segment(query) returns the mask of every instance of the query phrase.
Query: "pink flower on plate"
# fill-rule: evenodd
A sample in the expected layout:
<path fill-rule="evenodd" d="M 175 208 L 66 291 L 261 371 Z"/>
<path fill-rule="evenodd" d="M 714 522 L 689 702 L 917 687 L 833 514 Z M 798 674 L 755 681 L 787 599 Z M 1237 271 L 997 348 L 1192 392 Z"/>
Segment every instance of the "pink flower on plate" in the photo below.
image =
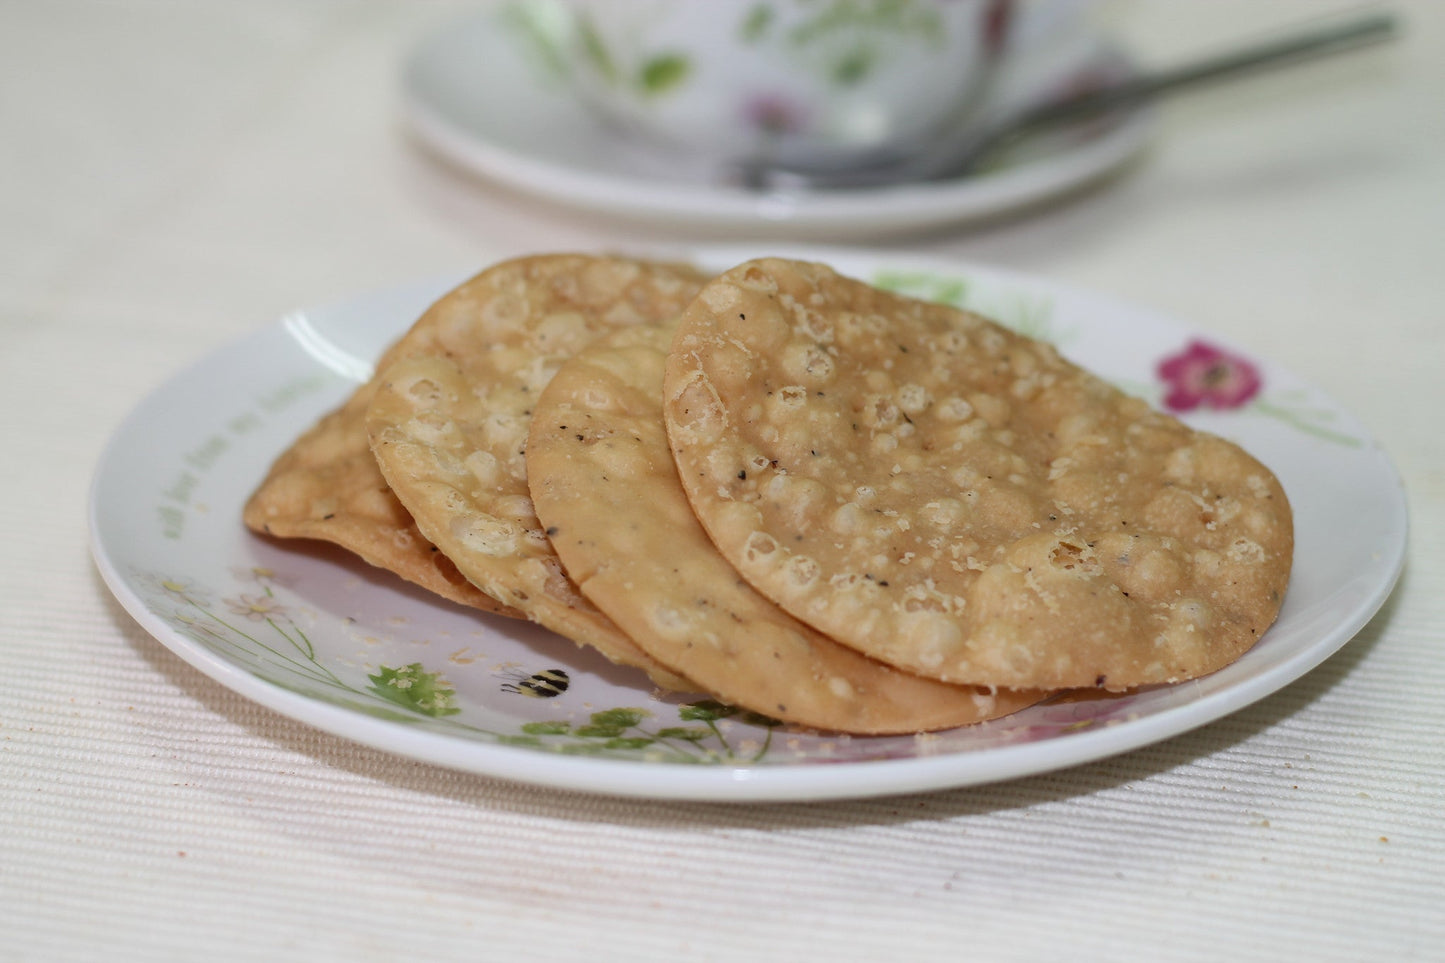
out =
<path fill-rule="evenodd" d="M 1230 354 L 1204 342 L 1195 340 L 1182 352 L 1165 358 L 1158 365 L 1157 374 L 1169 387 L 1163 403 L 1171 411 L 1189 411 L 1201 406 L 1218 410 L 1236 409 L 1244 405 L 1257 395 L 1262 386 L 1262 378 L 1254 364 L 1239 356 Z"/>

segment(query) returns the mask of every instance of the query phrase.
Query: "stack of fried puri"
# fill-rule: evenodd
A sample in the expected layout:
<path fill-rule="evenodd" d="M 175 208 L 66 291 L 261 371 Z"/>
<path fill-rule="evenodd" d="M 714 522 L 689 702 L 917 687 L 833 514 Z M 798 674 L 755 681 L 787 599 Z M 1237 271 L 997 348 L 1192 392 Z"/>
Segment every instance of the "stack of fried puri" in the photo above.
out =
<path fill-rule="evenodd" d="M 966 312 L 885 292 L 815 264 L 763 258 L 709 279 L 687 267 L 606 257 L 555 254 L 493 266 L 444 297 L 383 357 L 374 379 L 282 456 L 246 508 L 246 523 L 276 536 L 325 537 L 457 601 L 531 619 L 679 691 L 697 691 L 778 719 L 824 730 L 876 734 L 945 729 L 1011 713 L 1055 689 L 1094 687 L 1116 690 L 1201 676 L 1239 658 L 1275 619 L 1289 576 L 1293 534 L 1288 502 L 1274 475 L 1237 447 L 1156 412 L 1060 358 L 1053 349 Z"/>

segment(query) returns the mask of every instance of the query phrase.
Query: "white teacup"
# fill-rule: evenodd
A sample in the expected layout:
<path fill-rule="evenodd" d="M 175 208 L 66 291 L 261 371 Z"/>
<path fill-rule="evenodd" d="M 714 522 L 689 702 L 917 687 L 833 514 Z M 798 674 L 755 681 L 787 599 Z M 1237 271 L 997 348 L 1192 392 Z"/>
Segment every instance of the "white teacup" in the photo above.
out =
<path fill-rule="evenodd" d="M 907 153 L 947 127 L 964 127 L 975 117 L 1008 46 L 1020 6 L 1042 0 L 858 0 L 576 0 L 570 5 L 574 27 L 573 71 L 579 94 L 605 117 L 654 143 L 722 162 L 764 161 L 840 166 L 885 154 Z"/>

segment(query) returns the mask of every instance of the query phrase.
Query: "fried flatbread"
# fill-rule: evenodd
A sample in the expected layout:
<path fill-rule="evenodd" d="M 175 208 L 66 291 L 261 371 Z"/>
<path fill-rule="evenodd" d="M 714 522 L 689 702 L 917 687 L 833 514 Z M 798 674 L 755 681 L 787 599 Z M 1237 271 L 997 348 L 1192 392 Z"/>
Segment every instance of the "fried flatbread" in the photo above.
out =
<path fill-rule="evenodd" d="M 425 314 L 406 337 L 400 359 L 383 370 L 365 419 L 372 451 L 385 479 L 429 541 L 437 545 L 471 583 L 535 621 L 578 642 L 595 647 L 615 662 L 642 668 L 662 687 L 686 691 L 695 687 L 645 653 L 575 589 L 538 521 L 527 488 L 524 453 L 533 407 L 559 364 L 609 329 L 670 321 L 690 302 L 704 279 L 690 268 L 609 257 L 554 255 L 519 259 L 493 266 L 446 296 Z"/>
<path fill-rule="evenodd" d="M 623 330 L 594 343 L 560 368 L 535 407 L 526 452 L 528 479 L 537 512 L 569 574 L 587 597 L 653 656 L 728 703 L 800 725 L 859 734 L 905 733 L 961 726 L 1017 711 L 1043 695 L 947 684 L 900 672 L 827 638 L 793 618 L 752 589 L 720 555 L 694 517 L 674 468 L 662 419 L 662 377 L 670 329 L 642 328 Z"/>
<path fill-rule="evenodd" d="M 1290 574 L 1293 534 L 1289 505 L 1279 482 L 1263 465 L 1233 444 L 1187 427 L 1060 358 L 1054 349 L 964 311 L 894 295 L 813 264 L 766 258 L 739 266 L 709 283 L 683 317 L 665 374 L 665 417 L 680 477 L 693 509 L 722 553 L 754 586 L 794 616 L 873 658 L 940 680 L 1021 688 L 1097 686 L 1113 690 L 1191 678 L 1219 668 L 1251 648 L 1277 616 Z"/>
<path fill-rule="evenodd" d="M 375 381 L 361 385 L 344 404 L 321 419 L 276 459 L 262 483 L 244 505 L 243 521 L 252 531 L 278 538 L 316 539 L 333 543 L 382 568 L 454 602 L 493 613 L 521 618 L 521 614 L 468 583 L 451 561 L 421 534 L 409 513 L 390 490 L 371 453 L 363 419 L 375 389 Z M 389 364 L 397 352 L 394 348 L 382 361 Z"/>

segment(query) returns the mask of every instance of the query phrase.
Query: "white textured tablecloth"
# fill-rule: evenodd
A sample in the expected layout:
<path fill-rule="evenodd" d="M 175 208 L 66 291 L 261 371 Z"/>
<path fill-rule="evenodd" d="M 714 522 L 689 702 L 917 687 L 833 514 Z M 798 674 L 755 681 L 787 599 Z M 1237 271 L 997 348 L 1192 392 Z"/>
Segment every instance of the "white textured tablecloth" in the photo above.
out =
<path fill-rule="evenodd" d="M 1040 960 L 1445 959 L 1445 370 L 1445 4 L 1402 2 L 1408 34 L 1393 47 L 1199 94 L 1167 106 L 1155 147 L 1123 176 L 1072 200 L 988 226 L 889 244 L 1046 274 L 1159 309 L 1279 361 L 1359 414 L 1397 462 L 1409 489 L 1413 528 L 1407 570 L 1391 602 L 1336 658 L 1271 698 L 1196 732 L 1109 761 L 988 787 L 853 803 L 781 806 L 654 804 L 548 791 L 465 775 L 359 747 L 260 708 L 202 676 L 144 633 L 109 596 L 87 555 L 86 487 L 102 445 L 128 409 L 176 370 L 292 308 L 526 252 L 703 239 L 604 221 L 510 197 L 432 162 L 406 141 L 396 119 L 397 64 L 418 37 L 457 11 L 453 4 L 374 0 L 49 0 L 0 4 L 0 486 L 0 959 Z M 1134 0 L 1103 9 L 1145 62 L 1166 62 L 1325 8 L 1305 1 Z"/>

